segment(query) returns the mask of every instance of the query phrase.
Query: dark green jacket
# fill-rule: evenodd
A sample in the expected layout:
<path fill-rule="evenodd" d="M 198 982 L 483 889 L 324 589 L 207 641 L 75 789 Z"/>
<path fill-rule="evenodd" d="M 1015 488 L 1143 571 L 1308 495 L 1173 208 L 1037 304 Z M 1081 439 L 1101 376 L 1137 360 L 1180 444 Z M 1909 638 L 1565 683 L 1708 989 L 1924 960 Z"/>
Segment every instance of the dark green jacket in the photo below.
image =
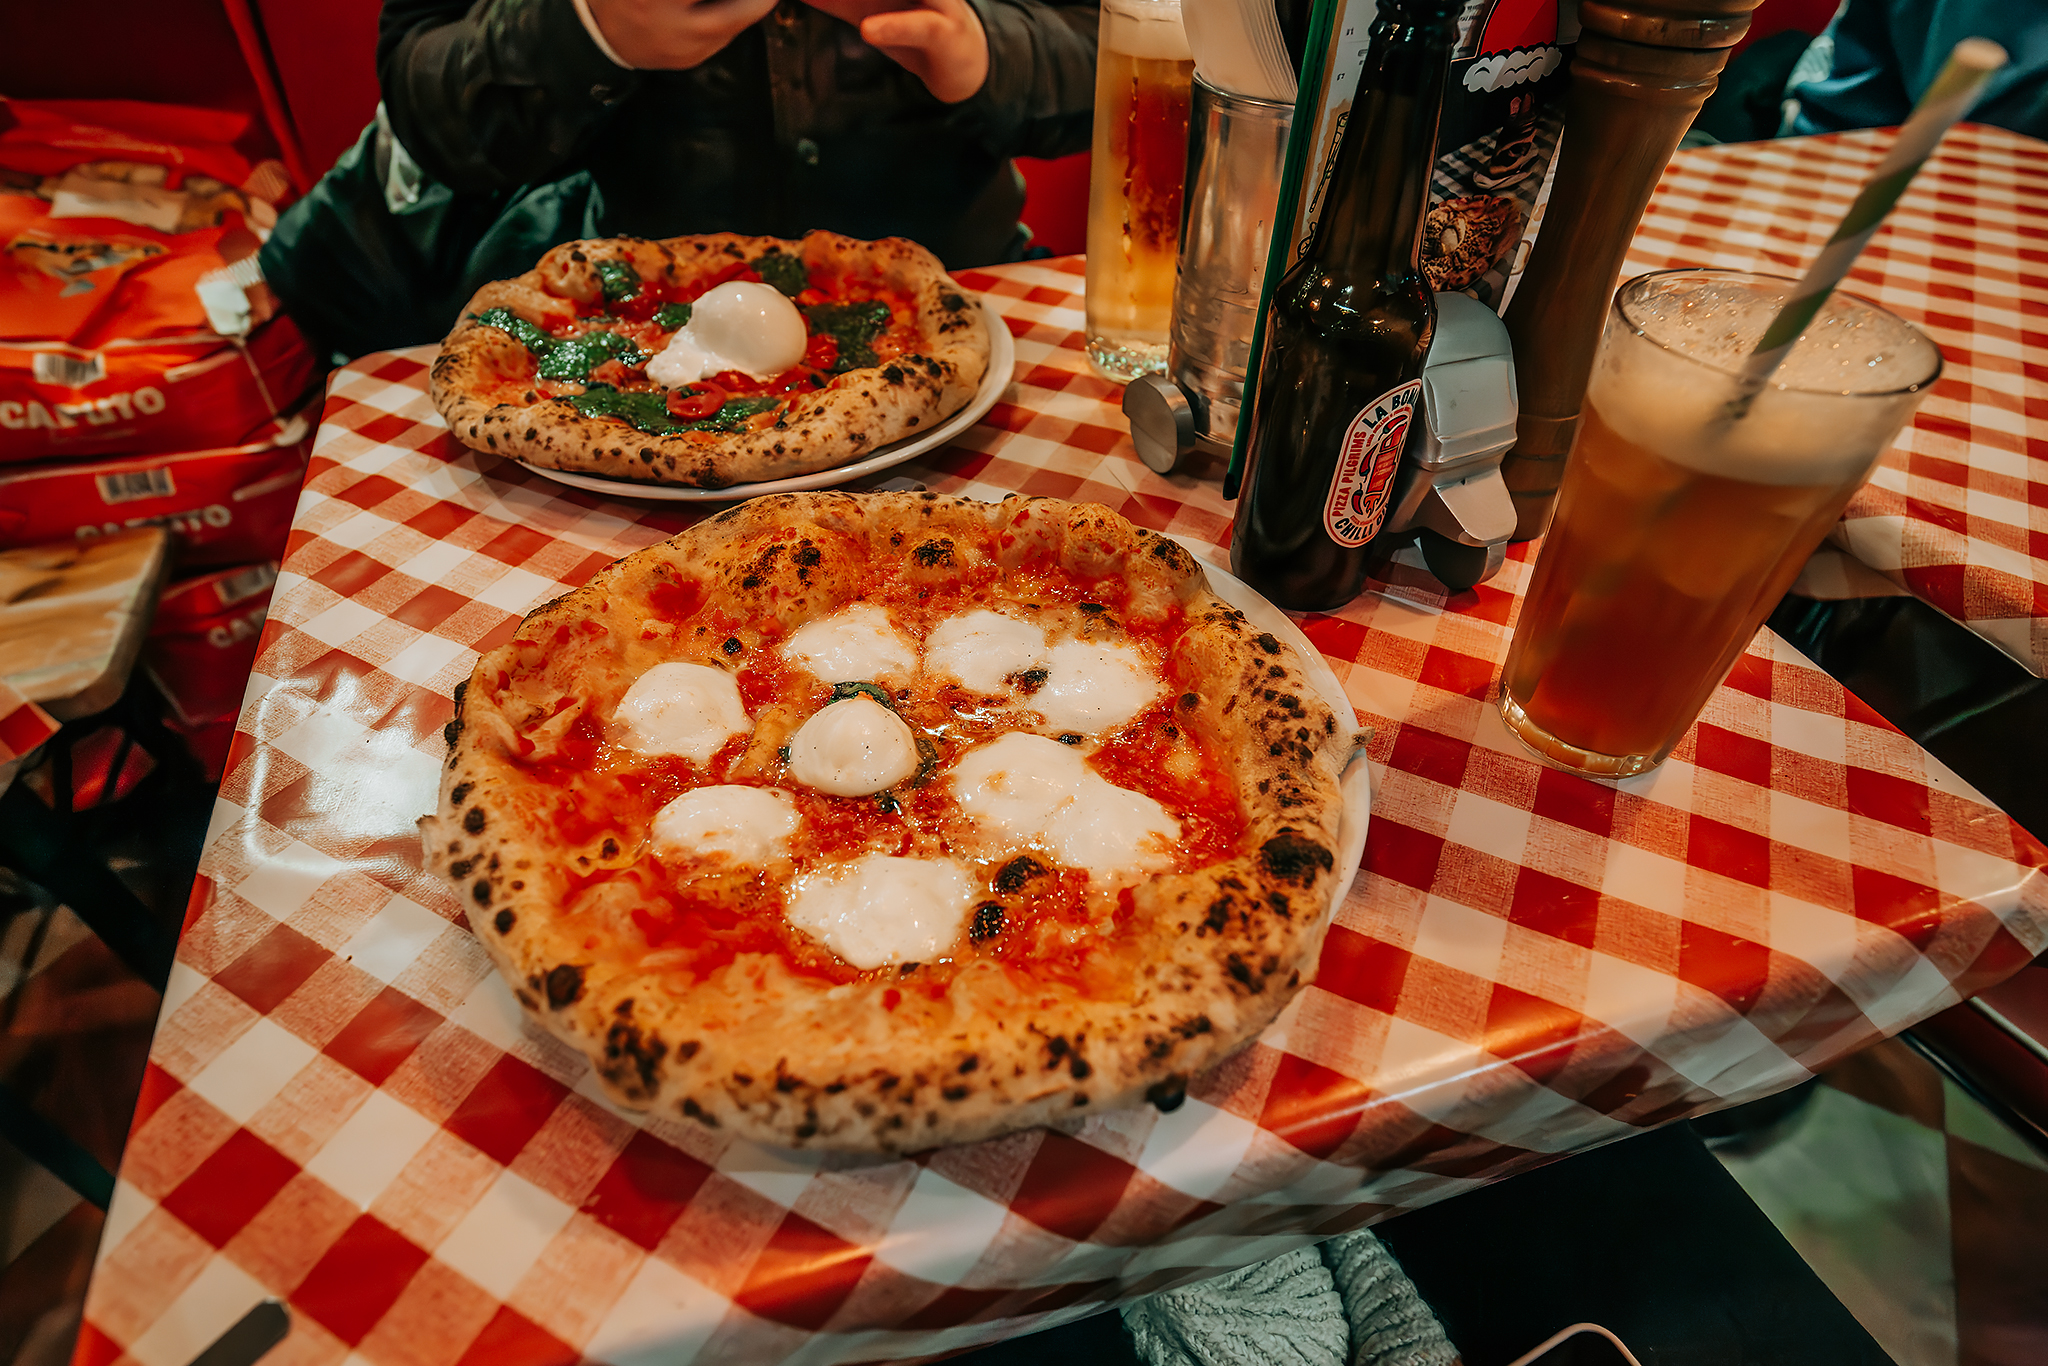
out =
<path fill-rule="evenodd" d="M 1057 156 L 1086 149 L 1090 135 L 1098 4 L 1008 0 L 972 0 L 990 41 L 990 76 L 981 93 L 958 105 L 941 104 L 915 77 L 859 38 L 856 29 L 795 0 L 788 0 L 698 68 L 680 72 L 627 70 L 614 65 L 592 41 L 568 0 L 385 0 L 378 49 L 379 76 L 392 128 L 407 151 L 429 174 L 457 191 L 500 191 L 588 171 L 600 195 L 603 231 L 655 237 L 722 230 L 789 236 L 822 227 L 861 237 L 903 235 L 932 247 L 951 268 L 990 263 L 1016 255 L 1022 190 L 1009 158 Z"/>

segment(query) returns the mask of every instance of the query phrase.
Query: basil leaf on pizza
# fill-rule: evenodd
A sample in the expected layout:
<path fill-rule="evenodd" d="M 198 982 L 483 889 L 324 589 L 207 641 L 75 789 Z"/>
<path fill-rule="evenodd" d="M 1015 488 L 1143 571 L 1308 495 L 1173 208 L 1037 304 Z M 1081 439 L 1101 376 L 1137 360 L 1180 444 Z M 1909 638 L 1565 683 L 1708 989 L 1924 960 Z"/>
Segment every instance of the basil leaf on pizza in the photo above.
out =
<path fill-rule="evenodd" d="M 1176 1106 L 1191 1079 L 1252 1040 L 1310 976 L 1328 922 L 1351 726 L 1320 701 L 1291 650 L 1215 597 L 1185 551 L 1099 507 L 1020 497 L 996 505 L 934 494 L 822 494 L 757 498 L 618 562 L 523 621 L 512 641 L 482 657 L 459 695 L 438 813 L 421 822 L 428 867 L 448 880 L 525 1010 L 586 1053 L 612 1097 L 769 1143 L 872 1152 L 915 1152 L 1134 1102 Z"/>
<path fill-rule="evenodd" d="M 479 323 L 505 332 L 537 356 L 544 356 L 556 345 L 556 341 L 539 327 L 504 307 L 494 307 L 474 316 Z"/>
<path fill-rule="evenodd" d="M 832 338 L 836 347 L 836 356 L 831 368 L 839 372 L 878 364 L 878 357 L 873 345 L 874 340 L 890 323 L 891 315 L 886 306 L 878 303 L 817 304 L 804 311 L 814 333 Z"/>
<path fill-rule="evenodd" d="M 607 360 L 617 359 L 626 367 L 645 365 L 646 358 L 631 340 L 613 331 L 593 330 L 574 338 L 556 341 L 541 359 L 536 371 L 539 378 L 546 380 L 588 382 L 593 368 Z"/>
<path fill-rule="evenodd" d="M 636 298 L 641 292 L 641 279 L 629 261 L 614 258 L 593 260 L 592 269 L 599 282 L 601 295 L 607 301 L 620 301 Z"/>
<path fill-rule="evenodd" d="M 480 288 L 443 344 L 430 375 L 431 398 L 456 437 L 475 448 L 556 469 L 713 489 L 819 471 L 856 460 L 940 422 L 971 400 L 988 366 L 989 342 L 979 311 L 929 252 L 900 238 L 866 242 L 815 231 L 799 241 L 722 234 L 664 240 L 608 239 L 566 243 L 549 251 L 532 272 Z"/>
<path fill-rule="evenodd" d="M 761 279 L 792 299 L 803 293 L 809 286 L 808 270 L 800 256 L 776 248 L 756 257 L 753 262 L 754 269 Z"/>

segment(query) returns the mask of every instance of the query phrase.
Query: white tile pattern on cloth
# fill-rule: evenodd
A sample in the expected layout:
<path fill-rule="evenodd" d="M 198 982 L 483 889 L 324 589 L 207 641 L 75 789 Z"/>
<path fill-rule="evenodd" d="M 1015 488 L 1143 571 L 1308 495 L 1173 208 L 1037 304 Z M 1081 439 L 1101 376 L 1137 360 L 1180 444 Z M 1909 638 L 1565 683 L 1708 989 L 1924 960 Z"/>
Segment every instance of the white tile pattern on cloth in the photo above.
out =
<path fill-rule="evenodd" d="M 1916 1014 L 2006 974 L 2048 943 L 2048 853 L 1780 641 L 1761 634 L 1666 771 L 1615 788 L 1541 769 L 1506 736 L 1489 698 L 1530 558 L 1517 549 L 1499 580 L 1448 602 L 1405 567 L 1345 611 L 1302 621 L 1371 727 L 1378 798 L 1362 872 L 1332 927 L 1317 978 L 1269 1035 L 1199 1082 L 1179 1113 L 1134 1109 L 893 1164 L 767 1152 L 675 1118 L 631 1116 L 603 1104 L 582 1057 L 525 1025 L 508 989 L 459 953 L 461 905 L 420 871 L 411 818 L 428 807 L 452 690 L 478 652 L 509 638 L 520 614 L 694 518 L 571 492 L 450 441 L 422 395 L 427 350 L 368 357 L 336 376 L 179 954 L 196 979 L 161 1023 L 81 1341 L 79 1366 L 111 1366 L 167 1317 L 190 1323 L 227 1306 L 186 1271 L 225 1261 L 293 1306 L 293 1366 L 541 1366 L 574 1361 L 844 1360 L 938 1353 L 1030 1330 L 1440 1199 L 1531 1161 L 1784 1085 Z M 1018 370 L 1005 399 L 955 446 L 901 469 L 940 491 L 1092 498 L 1146 526 L 1220 544 L 1230 520 L 1213 481 L 1152 475 L 1131 454 L 1111 387 L 1089 375 L 1080 351 L 1079 262 L 1063 261 L 971 274 L 1017 334 Z M 258 1136 L 240 1121 L 259 1106 L 253 1083 L 208 1080 L 238 1038 L 246 1052 L 283 1033 L 293 1041 L 253 1061 L 248 1077 L 307 1098 Z M 419 944 L 455 977 L 393 969 Z"/>

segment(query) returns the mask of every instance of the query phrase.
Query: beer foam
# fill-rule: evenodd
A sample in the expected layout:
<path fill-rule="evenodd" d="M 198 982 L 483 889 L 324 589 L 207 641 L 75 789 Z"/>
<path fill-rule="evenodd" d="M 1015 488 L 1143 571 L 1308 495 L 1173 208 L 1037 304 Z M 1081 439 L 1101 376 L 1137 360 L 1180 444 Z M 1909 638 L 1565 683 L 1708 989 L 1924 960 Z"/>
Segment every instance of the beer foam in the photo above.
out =
<path fill-rule="evenodd" d="M 1192 63 L 1193 56 L 1182 25 L 1179 3 L 1175 0 L 1111 0 L 1103 6 L 1099 34 L 1100 45 L 1107 51 L 1137 58 Z"/>
<path fill-rule="evenodd" d="M 1879 395 L 1903 389 L 1927 379 L 1939 360 L 1933 343 L 1898 320 L 1852 297 L 1832 294 L 1772 377 L 1778 387 L 1848 395 Z M 1682 350 L 1702 363 L 1730 371 L 1739 369 L 1775 316 L 1785 297 L 1784 282 L 1750 277 L 1700 281 L 1683 277 L 1660 289 L 1655 282 L 1629 301 L 1627 314 L 1646 338 L 1665 347 Z"/>
<path fill-rule="evenodd" d="M 1613 316 L 1586 397 L 1618 435 L 1689 468 L 1755 483 L 1817 485 L 1861 478 L 1917 406 L 1920 391 L 1939 371 L 1939 351 L 1925 337 L 1886 313 L 1839 294 L 1829 300 L 1742 418 L 1732 421 L 1726 413 L 1737 392 L 1735 376 L 1776 313 L 1788 282 L 1741 276 L 1708 281 L 1676 275 L 1631 289 L 1624 320 Z"/>

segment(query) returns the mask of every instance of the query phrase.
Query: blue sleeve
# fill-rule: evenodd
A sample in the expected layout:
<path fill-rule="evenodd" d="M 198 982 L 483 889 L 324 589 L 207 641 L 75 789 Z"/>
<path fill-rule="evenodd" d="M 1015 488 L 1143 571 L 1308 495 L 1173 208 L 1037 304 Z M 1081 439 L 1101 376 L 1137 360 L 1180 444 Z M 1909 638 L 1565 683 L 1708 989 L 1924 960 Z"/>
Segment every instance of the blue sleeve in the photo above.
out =
<path fill-rule="evenodd" d="M 1786 93 L 1801 104 L 1788 132 L 1810 133 L 1899 124 L 1933 80 L 1956 42 L 1971 36 L 1990 38 L 2007 48 L 2011 63 L 1992 80 L 1970 119 L 2048 139 L 2048 17 L 2037 0 L 1846 0 L 1823 37 L 1833 43 L 1832 65 L 1825 77 L 1800 83 Z"/>
<path fill-rule="evenodd" d="M 1892 11 L 1900 8 L 1931 7 L 1926 0 L 1847 0 L 1823 34 L 1820 41 L 1832 44 L 1832 65 L 1825 76 L 1793 86 L 1786 94 L 1801 105 L 1788 130 L 1797 135 L 1900 124 L 1909 113 L 1913 102 L 1892 46 Z"/>

